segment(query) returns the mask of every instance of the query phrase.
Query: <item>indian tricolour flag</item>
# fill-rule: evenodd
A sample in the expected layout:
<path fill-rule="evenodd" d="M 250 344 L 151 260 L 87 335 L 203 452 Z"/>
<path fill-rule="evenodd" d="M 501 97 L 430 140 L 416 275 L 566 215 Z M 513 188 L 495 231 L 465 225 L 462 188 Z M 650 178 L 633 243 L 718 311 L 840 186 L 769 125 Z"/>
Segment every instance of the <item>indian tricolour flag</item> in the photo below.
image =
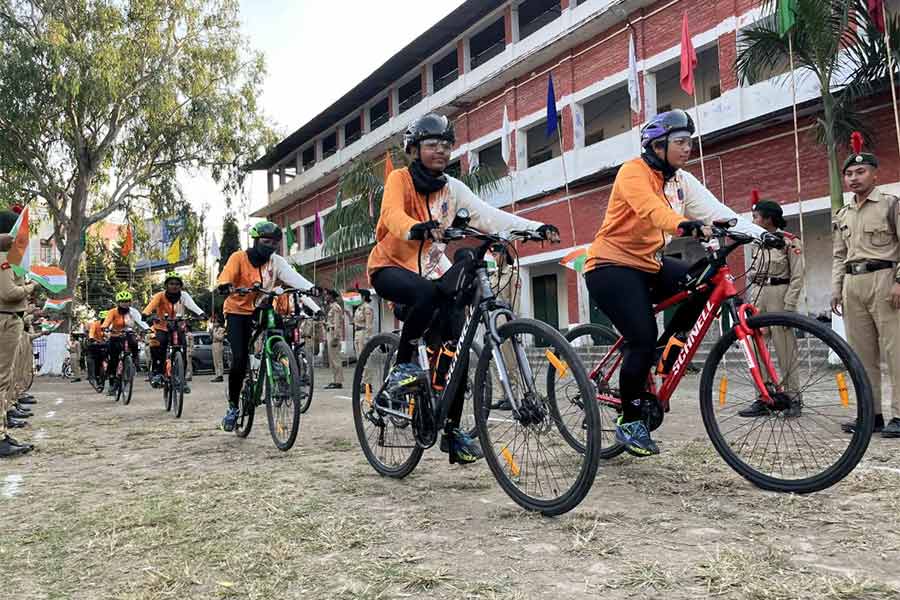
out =
<path fill-rule="evenodd" d="M 66 298 L 62 298 L 54 299 L 48 298 L 45 303 L 44 310 L 56 311 L 60 311 L 64 309 L 73 299 L 70 297 Z"/>
<path fill-rule="evenodd" d="M 354 291 L 343 292 L 342 297 L 344 304 L 351 306 L 357 306 L 362 304 L 362 298 L 361 293 Z"/>
<path fill-rule="evenodd" d="M 585 263 L 587 259 L 587 248 L 579 248 L 566 255 L 560 262 L 560 264 L 577 272 L 581 273 L 583 272 Z"/>
<path fill-rule="evenodd" d="M 26 205 L 23 209 L 10 233 L 13 238 L 13 243 L 7 255 L 7 261 L 13 266 L 13 270 L 22 277 L 30 269 L 29 218 L 29 209 Z"/>

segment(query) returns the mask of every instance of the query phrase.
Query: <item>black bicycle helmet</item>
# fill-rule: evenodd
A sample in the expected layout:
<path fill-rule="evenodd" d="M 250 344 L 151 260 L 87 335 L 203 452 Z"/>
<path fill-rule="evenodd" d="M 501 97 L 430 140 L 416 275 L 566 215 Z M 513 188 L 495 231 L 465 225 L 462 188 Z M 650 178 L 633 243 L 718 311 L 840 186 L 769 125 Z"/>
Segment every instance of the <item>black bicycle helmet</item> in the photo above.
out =
<path fill-rule="evenodd" d="M 453 126 L 449 119 L 445 116 L 434 113 L 428 113 L 410 124 L 404 134 L 404 148 L 406 153 L 410 153 L 411 147 L 418 145 L 422 141 L 428 139 L 440 139 L 455 144 L 456 140 Z"/>

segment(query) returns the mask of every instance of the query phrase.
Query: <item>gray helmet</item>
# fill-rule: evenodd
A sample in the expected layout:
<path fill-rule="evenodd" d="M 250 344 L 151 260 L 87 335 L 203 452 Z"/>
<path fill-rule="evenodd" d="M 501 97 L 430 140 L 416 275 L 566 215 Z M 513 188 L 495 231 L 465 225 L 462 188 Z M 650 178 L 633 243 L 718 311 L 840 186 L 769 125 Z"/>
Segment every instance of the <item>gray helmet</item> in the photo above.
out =
<path fill-rule="evenodd" d="M 453 144 L 456 142 L 453 126 L 449 119 L 445 116 L 434 113 L 428 113 L 409 125 L 404 134 L 404 149 L 406 153 L 410 153 L 411 147 L 418 145 L 422 141 L 428 139 L 438 139 L 445 140 Z"/>

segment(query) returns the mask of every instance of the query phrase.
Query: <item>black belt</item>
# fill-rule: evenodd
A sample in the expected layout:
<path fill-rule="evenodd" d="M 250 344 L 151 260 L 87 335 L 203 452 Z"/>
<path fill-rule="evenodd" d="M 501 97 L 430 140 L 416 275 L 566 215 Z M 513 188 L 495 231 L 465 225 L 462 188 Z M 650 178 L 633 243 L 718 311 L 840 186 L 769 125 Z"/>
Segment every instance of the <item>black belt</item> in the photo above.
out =
<path fill-rule="evenodd" d="M 873 272 L 886 269 L 891 269 L 895 267 L 895 263 L 883 260 L 870 260 L 847 264 L 845 270 L 846 274 L 860 274 Z"/>
<path fill-rule="evenodd" d="M 790 278 L 770 278 L 762 281 L 761 285 L 769 285 L 773 286 L 784 285 L 788 285 L 790 282 Z"/>
<path fill-rule="evenodd" d="M 23 318 L 24 316 L 24 311 L 0 311 L 0 314 L 10 315 L 14 316 L 18 316 L 19 318 Z"/>

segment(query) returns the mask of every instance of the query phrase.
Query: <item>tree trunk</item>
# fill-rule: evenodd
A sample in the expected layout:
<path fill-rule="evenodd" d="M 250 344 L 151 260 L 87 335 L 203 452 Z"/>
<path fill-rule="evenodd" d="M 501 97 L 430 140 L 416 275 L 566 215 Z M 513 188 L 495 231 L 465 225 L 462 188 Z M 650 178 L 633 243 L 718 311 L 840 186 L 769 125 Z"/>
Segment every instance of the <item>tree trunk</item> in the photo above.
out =
<path fill-rule="evenodd" d="M 843 207 L 843 185 L 837 148 L 834 132 L 834 98 L 828 90 L 824 88 L 822 97 L 825 128 L 825 134 L 826 148 L 828 155 L 829 186 L 830 192 L 832 217 Z"/>

